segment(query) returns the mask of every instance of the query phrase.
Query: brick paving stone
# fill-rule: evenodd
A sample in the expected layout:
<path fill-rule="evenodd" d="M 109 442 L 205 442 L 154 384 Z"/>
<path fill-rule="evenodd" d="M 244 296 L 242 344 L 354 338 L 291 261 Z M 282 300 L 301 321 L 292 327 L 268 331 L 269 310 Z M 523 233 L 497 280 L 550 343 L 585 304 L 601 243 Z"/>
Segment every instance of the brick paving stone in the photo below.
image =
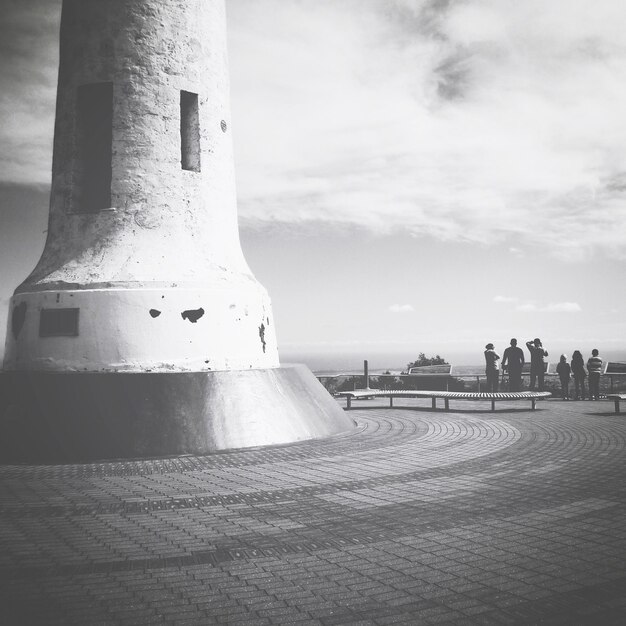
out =
<path fill-rule="evenodd" d="M 544 401 L 533 411 L 458 403 L 453 412 L 432 411 L 426 402 L 402 400 L 394 410 L 375 400 L 349 414 L 359 423 L 355 432 L 323 440 L 209 455 L 63 466 L 0 466 L 0 599 L 5 614 L 17 624 L 281 624 L 429 624 L 626 623 L 626 481 L 626 421 L 603 403 Z"/>

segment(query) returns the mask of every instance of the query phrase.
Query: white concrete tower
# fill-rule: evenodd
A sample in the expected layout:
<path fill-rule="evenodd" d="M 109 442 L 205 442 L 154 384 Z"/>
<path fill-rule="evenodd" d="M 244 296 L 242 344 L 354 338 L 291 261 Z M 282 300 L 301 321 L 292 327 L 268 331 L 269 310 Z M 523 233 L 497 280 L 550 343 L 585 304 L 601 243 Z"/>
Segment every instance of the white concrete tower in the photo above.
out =
<path fill-rule="evenodd" d="M 218 449 L 280 443 L 327 435 L 351 428 L 353 424 L 304 366 L 280 367 L 269 297 L 247 267 L 239 242 L 230 119 L 224 0 L 64 0 L 61 25 L 60 58 L 48 239 L 40 262 L 12 296 L 0 397 L 0 436 L 0 459 L 55 461 L 186 453 L 203 453 Z"/>
<path fill-rule="evenodd" d="M 239 243 L 231 136 L 224 0 L 64 0 L 62 17 L 60 63 L 48 238 L 43 255 L 34 272 L 18 287 L 12 302 L 12 322 L 8 337 L 5 368 L 18 370 L 103 371 L 198 371 L 277 367 L 279 363 L 269 297 L 247 267 Z"/>

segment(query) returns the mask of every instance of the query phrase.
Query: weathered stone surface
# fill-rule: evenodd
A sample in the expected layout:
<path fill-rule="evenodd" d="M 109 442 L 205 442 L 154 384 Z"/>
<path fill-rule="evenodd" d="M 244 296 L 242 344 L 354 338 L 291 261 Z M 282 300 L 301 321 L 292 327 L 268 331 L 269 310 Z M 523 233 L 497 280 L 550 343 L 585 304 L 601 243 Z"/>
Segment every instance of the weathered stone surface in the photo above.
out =
<path fill-rule="evenodd" d="M 230 118 L 224 1 L 216 0 L 64 0 L 60 40 L 60 61 L 48 241 L 35 271 L 16 290 L 13 307 L 27 306 L 23 331 L 18 336 L 8 335 L 5 368 L 111 371 L 232 369 L 279 366 L 270 299 L 247 267 L 239 242 Z M 81 185 L 86 159 L 80 133 L 82 111 L 78 91 L 96 83 L 112 83 L 110 206 L 95 212 L 85 205 Z M 80 300 L 79 336 L 41 340 L 37 333 L 39 310 L 51 306 L 68 306 L 69 299 Z M 183 132 L 181 127 L 181 92 L 197 93 L 199 171 L 184 168 L 181 158 Z M 201 306 L 208 312 L 200 333 L 178 316 L 161 316 L 158 324 L 146 325 L 145 311 L 158 306 L 146 301 L 165 290 L 169 304 L 180 311 Z M 247 311 L 245 316 L 233 316 L 229 305 Z M 191 292 L 198 294 L 191 303 L 185 297 Z M 257 334 L 261 325 L 265 328 L 262 342 Z"/>
<path fill-rule="evenodd" d="M 229 106 L 224 0 L 64 0 L 62 17 L 60 64 L 48 239 L 40 263 L 12 297 L 5 363 L 0 392 L 0 458 L 39 462 L 211 452 L 227 448 L 257 446 L 322 437 L 352 428 L 352 422 L 306 368 L 280 368 L 270 299 L 247 267 L 239 242 Z"/>

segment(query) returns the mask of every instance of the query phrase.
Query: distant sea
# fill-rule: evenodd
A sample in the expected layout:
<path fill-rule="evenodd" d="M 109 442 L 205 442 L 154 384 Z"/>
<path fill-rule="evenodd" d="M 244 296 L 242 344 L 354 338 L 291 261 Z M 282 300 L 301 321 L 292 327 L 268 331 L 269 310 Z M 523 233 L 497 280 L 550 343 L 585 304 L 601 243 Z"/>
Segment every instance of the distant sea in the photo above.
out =
<path fill-rule="evenodd" d="M 362 354 L 331 352 L 280 351 L 281 363 L 303 363 L 316 374 L 359 373 L 363 371 L 363 360 L 368 359 L 368 367 L 371 374 L 379 374 L 388 370 L 393 373 L 398 373 L 406 369 L 408 363 L 417 359 L 419 354 L 394 352 Z M 482 353 L 469 353 L 447 354 L 441 354 L 451 365 L 480 365 L 484 362 Z M 626 362 L 626 349 L 618 350 L 600 350 L 600 355 L 606 361 L 615 361 Z M 564 351 L 551 349 L 548 361 L 556 363 Z M 585 350 L 581 348 L 585 361 L 590 355 L 591 350 Z M 571 352 L 567 352 L 568 359 L 571 358 Z M 427 353 L 429 357 L 434 355 Z"/>

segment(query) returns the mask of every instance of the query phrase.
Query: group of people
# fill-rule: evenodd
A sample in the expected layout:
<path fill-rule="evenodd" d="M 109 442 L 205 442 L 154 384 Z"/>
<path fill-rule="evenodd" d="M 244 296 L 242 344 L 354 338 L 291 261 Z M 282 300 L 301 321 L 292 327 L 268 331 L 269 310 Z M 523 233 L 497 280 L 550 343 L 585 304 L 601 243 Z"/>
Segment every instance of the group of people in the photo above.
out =
<path fill-rule="evenodd" d="M 564 400 L 570 400 L 570 380 L 574 379 L 574 399 L 580 399 L 585 400 L 585 380 L 589 375 L 589 399 L 597 400 L 600 396 L 599 386 L 603 363 L 598 350 L 594 349 L 586 364 L 580 351 L 576 349 L 569 364 L 565 354 L 561 355 L 556 369 L 560 379 L 562 396 Z M 524 351 L 517 344 L 517 339 L 513 338 L 510 342 L 510 346 L 505 349 L 501 362 L 502 370 L 507 372 L 509 380 L 508 390 L 512 392 L 521 391 L 522 385 L 522 371 L 525 361 Z M 546 369 L 545 357 L 549 355 L 538 337 L 525 343 L 530 353 L 530 390 L 544 390 L 544 377 Z M 501 356 L 496 353 L 493 343 L 488 343 L 485 347 L 485 352 L 487 387 L 487 392 L 497 392 L 499 383 L 499 371 L 498 362 Z"/>
<path fill-rule="evenodd" d="M 560 379 L 562 396 L 563 400 L 570 400 L 569 387 L 572 376 L 574 380 L 574 399 L 580 399 L 585 400 L 585 380 L 586 376 L 584 359 L 580 351 L 577 350 L 573 352 L 571 363 L 567 363 L 567 356 L 562 354 L 556 369 Z M 592 355 L 587 361 L 586 367 L 589 377 L 589 400 L 597 400 L 600 398 L 600 391 L 599 387 L 603 366 L 603 362 L 597 349 L 592 349 Z"/>

